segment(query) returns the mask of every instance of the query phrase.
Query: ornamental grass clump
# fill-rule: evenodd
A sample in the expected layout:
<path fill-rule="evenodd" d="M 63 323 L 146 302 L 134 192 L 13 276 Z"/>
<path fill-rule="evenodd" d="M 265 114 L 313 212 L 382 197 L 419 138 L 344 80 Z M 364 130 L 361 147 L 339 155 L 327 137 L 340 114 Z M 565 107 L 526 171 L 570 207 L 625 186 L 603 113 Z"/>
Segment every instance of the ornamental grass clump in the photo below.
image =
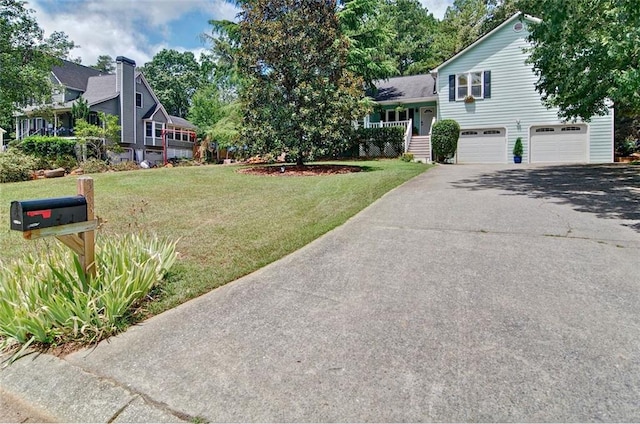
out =
<path fill-rule="evenodd" d="M 100 236 L 96 245 L 96 278 L 86 278 L 76 255 L 63 246 L 56 244 L 48 251 L 38 255 L 30 255 L 22 260 L 6 264 L 0 263 L 0 340 L 0 351 L 8 349 L 18 343 L 25 348 L 35 342 L 46 345 L 57 345 L 69 342 L 92 343 L 111 336 L 126 327 L 132 310 L 166 274 L 176 260 L 176 243 L 133 235 L 121 236 Z"/>

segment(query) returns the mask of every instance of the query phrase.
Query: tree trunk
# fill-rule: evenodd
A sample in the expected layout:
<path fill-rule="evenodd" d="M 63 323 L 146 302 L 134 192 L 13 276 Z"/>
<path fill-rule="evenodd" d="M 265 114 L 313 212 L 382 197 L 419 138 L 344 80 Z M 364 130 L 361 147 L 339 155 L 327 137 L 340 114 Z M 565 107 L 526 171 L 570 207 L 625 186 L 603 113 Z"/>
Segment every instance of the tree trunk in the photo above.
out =
<path fill-rule="evenodd" d="M 302 153 L 300 153 L 297 158 L 296 161 L 296 166 L 304 166 L 304 162 L 303 160 L 304 158 Z"/>

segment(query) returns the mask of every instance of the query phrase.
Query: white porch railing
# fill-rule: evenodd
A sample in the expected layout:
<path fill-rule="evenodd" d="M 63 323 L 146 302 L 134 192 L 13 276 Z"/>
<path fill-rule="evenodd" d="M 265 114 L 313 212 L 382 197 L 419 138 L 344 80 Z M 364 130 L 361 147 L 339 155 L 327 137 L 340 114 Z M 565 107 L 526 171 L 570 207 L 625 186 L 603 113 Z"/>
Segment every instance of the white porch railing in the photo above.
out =
<path fill-rule="evenodd" d="M 434 116 L 432 120 L 430 129 L 429 134 L 430 138 L 429 139 L 429 156 L 428 163 L 431 163 L 431 156 L 433 155 L 432 144 L 431 136 L 432 130 L 434 126 L 437 121 L 436 117 Z"/>
<path fill-rule="evenodd" d="M 401 121 L 381 122 L 374 123 L 368 122 L 365 124 L 365 128 L 375 128 L 396 127 L 403 127 L 407 128 L 407 127 L 411 128 L 411 126 L 412 120 L 405 120 Z"/>
<path fill-rule="evenodd" d="M 412 123 L 412 119 L 409 119 L 407 127 L 405 129 L 405 133 L 404 138 L 405 136 L 404 149 L 404 153 L 407 153 L 409 150 L 409 145 L 411 140 L 413 127 Z"/>
<path fill-rule="evenodd" d="M 365 123 L 365 128 L 377 128 L 398 127 L 402 127 L 405 129 L 404 140 L 404 153 L 408 152 L 410 140 L 412 135 L 413 125 L 412 119 L 407 120 L 374 123 L 368 122 Z"/>

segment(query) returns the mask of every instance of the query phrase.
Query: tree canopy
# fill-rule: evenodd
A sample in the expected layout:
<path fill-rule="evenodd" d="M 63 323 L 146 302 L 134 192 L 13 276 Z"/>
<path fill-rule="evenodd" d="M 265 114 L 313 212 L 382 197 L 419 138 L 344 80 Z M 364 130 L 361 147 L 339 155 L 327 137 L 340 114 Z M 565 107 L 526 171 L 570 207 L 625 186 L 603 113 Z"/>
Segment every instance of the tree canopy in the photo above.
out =
<path fill-rule="evenodd" d="M 635 0 L 540 0 L 539 5 L 542 9 L 550 11 L 542 16 L 542 22 L 534 26 L 529 38 L 533 45 L 530 60 L 538 77 L 536 87 L 548 105 L 560 107 L 562 117 L 588 119 L 595 115 L 604 114 L 609 107 L 608 98 L 618 106 L 640 113 L 640 8 Z"/>
<path fill-rule="evenodd" d="M 113 58 L 109 55 L 100 55 L 97 59 L 96 64 L 92 65 L 91 67 L 99 70 L 105 73 L 113 73 L 115 70 L 115 62 Z"/>
<path fill-rule="evenodd" d="M 159 99 L 169 114 L 181 117 L 186 117 L 194 94 L 197 90 L 206 80 L 206 76 L 192 52 L 179 52 L 175 50 L 163 49 L 153 57 L 152 61 L 145 64 L 141 69 Z"/>
<path fill-rule="evenodd" d="M 381 19 L 386 22 L 396 35 L 386 46 L 385 51 L 389 56 L 400 75 L 410 75 L 428 72 L 439 64 L 437 56 L 432 46 L 438 32 L 438 22 L 428 10 L 417 0 L 388 0 L 382 7 Z"/>
<path fill-rule="evenodd" d="M 349 131 L 352 120 L 362 115 L 359 105 L 362 95 L 363 82 L 347 68 L 350 41 L 341 33 L 334 0 L 255 0 L 243 4 L 240 23 L 239 69 L 245 82 L 241 88 L 241 98 L 243 106 L 243 123 L 242 136 L 254 153 L 286 153 L 299 164 L 315 156 L 335 153 L 345 147 L 345 134 Z"/>
<path fill-rule="evenodd" d="M 397 74 L 398 70 L 392 58 L 387 51 L 387 47 L 393 44 L 395 34 L 389 22 L 383 19 L 381 14 L 385 0 L 344 0 L 337 11 L 341 31 L 348 41 L 347 67 L 352 72 L 363 79 L 367 86 L 372 87 L 375 80 L 388 78 Z"/>
<path fill-rule="evenodd" d="M 51 95 L 50 71 L 52 66 L 61 58 L 65 58 L 74 46 L 73 42 L 69 41 L 66 35 L 60 32 L 55 32 L 45 38 L 44 33 L 33 16 L 33 10 L 26 8 L 26 2 L 19 0 L 0 0 L 0 126 L 9 126 L 12 122 L 12 115 L 17 105 L 24 105 L 32 101 L 45 104 Z"/>

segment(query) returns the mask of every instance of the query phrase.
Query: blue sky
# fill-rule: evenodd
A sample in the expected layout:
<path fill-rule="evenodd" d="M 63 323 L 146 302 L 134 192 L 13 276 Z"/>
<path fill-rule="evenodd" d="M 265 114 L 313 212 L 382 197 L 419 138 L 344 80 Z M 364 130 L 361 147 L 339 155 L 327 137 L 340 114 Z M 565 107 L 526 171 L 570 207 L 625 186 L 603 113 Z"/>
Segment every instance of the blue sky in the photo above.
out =
<path fill-rule="evenodd" d="M 208 47 L 200 40 L 200 33 L 209 32 L 208 20 L 213 19 L 226 19 L 233 20 L 238 11 L 232 4 L 224 0 L 28 0 L 28 7 L 35 10 L 35 16 L 40 26 L 49 34 L 54 31 L 63 31 L 80 47 L 71 52 L 71 57 L 82 57 L 82 63 L 86 65 L 94 64 L 99 55 L 107 54 L 113 57 L 124 56 L 134 60 L 140 66 L 151 60 L 153 56 L 163 48 L 175 49 L 181 51 L 193 51 L 197 56 Z M 442 18 L 447 7 L 454 0 L 421 0 L 423 5 L 438 18 Z"/>

